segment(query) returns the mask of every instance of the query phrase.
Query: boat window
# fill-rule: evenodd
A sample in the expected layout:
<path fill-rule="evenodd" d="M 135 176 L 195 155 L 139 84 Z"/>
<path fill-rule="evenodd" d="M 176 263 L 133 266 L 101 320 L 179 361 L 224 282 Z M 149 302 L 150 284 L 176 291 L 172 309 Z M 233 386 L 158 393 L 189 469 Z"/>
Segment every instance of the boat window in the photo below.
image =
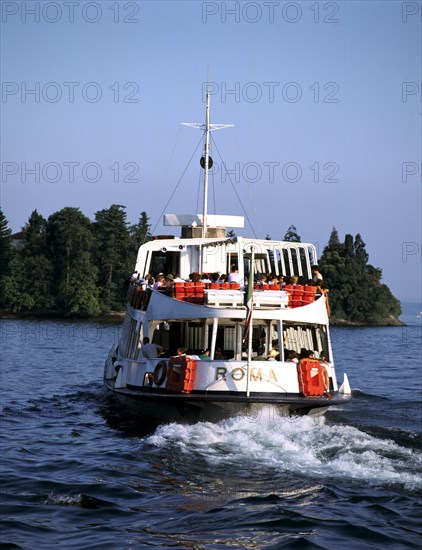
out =
<path fill-rule="evenodd" d="M 277 257 L 276 251 L 272 249 L 267 249 L 269 265 L 270 265 L 270 272 L 278 275 L 279 273 Z"/>
<path fill-rule="evenodd" d="M 297 248 L 291 248 L 290 251 L 292 260 L 293 270 L 293 274 L 296 275 L 302 275 L 302 267 L 300 261 L 300 259 Z"/>
<path fill-rule="evenodd" d="M 284 263 L 284 266 L 285 272 L 282 274 L 286 276 L 291 276 L 294 274 L 293 269 L 293 267 L 291 263 L 290 249 L 283 249 L 282 252 L 283 259 Z"/>
<path fill-rule="evenodd" d="M 302 271 L 302 273 L 305 277 L 307 279 L 311 278 L 310 268 L 309 270 L 308 267 L 308 256 L 307 252 L 304 248 L 300 248 L 299 251 L 300 262 Z"/>
<path fill-rule="evenodd" d="M 267 254 L 262 253 L 258 253 L 254 255 L 254 273 L 267 273 L 270 267 Z M 244 256 L 244 269 L 245 277 L 247 277 L 250 271 L 251 256 L 248 252 Z"/>
<path fill-rule="evenodd" d="M 190 322 L 186 324 L 185 331 L 185 335 L 184 346 L 189 350 L 194 353 L 200 353 L 204 346 L 204 322 Z"/>
<path fill-rule="evenodd" d="M 227 252 L 226 257 L 226 273 L 230 273 L 233 266 L 239 267 L 238 266 L 238 254 L 236 251 L 235 253 L 231 252 Z"/>
<path fill-rule="evenodd" d="M 159 273 L 165 273 L 163 274 L 174 273 L 180 273 L 180 252 L 175 252 L 165 251 L 160 250 L 158 251 L 153 251 L 152 254 L 149 270 L 154 276 Z"/>
<path fill-rule="evenodd" d="M 286 349 L 295 351 L 299 354 L 303 348 L 317 352 L 318 355 L 323 354 L 327 360 L 329 359 L 328 354 L 328 348 L 327 335 L 325 327 L 321 325 L 290 324 L 286 323 L 283 326 L 283 334 L 284 348 Z"/>
<path fill-rule="evenodd" d="M 224 329 L 224 350 L 234 350 L 236 347 L 236 327 L 234 326 L 225 326 Z M 228 359 L 227 355 L 225 353 L 226 358 Z M 231 356 L 230 359 L 232 358 Z"/>

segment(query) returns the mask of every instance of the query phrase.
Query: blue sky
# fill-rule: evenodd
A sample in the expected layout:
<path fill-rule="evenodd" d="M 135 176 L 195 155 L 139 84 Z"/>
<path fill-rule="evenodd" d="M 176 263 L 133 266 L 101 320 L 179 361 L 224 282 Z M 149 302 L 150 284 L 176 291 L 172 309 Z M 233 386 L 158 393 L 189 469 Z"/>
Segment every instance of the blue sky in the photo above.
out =
<path fill-rule="evenodd" d="M 216 147 L 212 152 L 215 163 L 209 206 L 211 213 L 244 214 L 232 186 L 238 192 L 252 227 L 246 223 L 245 235 L 281 239 L 289 225 L 294 224 L 303 240 L 316 243 L 321 253 L 334 225 L 343 239 L 345 233 L 362 234 L 372 264 L 383 269 L 383 280 L 402 301 L 421 298 L 421 12 L 421 2 L 240 2 L 119 1 L 19 2 L 2 0 L 1 47 L 1 205 L 14 231 L 19 231 L 35 208 L 46 217 L 65 206 L 77 206 L 92 219 L 95 212 L 114 203 L 126 205 L 130 223 L 136 222 L 140 212 L 146 210 L 157 233 L 170 232 L 161 225 L 160 215 L 200 139 L 200 131 L 180 126 L 180 122 L 202 122 L 204 118 L 203 87 L 210 67 L 212 121 L 236 125 L 212 134 L 233 183 L 224 174 Z M 200 174 L 198 150 L 166 211 L 178 213 L 196 213 Z"/>

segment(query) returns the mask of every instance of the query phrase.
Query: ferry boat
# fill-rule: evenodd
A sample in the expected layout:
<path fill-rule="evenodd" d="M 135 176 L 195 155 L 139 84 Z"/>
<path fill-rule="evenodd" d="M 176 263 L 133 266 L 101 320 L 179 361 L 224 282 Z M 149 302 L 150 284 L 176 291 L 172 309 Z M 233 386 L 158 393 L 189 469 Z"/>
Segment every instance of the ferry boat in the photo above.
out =
<path fill-rule="evenodd" d="M 104 386 L 143 417 L 161 422 L 184 421 L 217 421 L 230 416 L 248 414 L 257 415 L 263 406 L 273 406 L 279 415 L 322 414 L 331 406 L 344 404 L 352 398 L 347 373 L 339 387 L 337 379 L 330 340 L 327 296 L 312 284 L 283 284 L 282 278 L 307 282 L 312 279 L 312 266 L 318 265 L 314 244 L 251 238 L 245 236 L 227 237 L 227 228 L 242 229 L 245 220 L 240 216 L 210 215 L 208 211 L 208 177 L 212 162 L 210 154 L 210 132 L 231 125 L 210 124 L 210 94 L 207 92 L 205 124 L 185 123 L 204 132 L 204 149 L 200 162 L 203 169 L 203 210 L 201 214 L 187 215 L 164 214 L 163 226 L 181 226 L 181 237 L 158 236 L 139 247 L 134 274 L 129 285 L 126 313 L 120 340 L 113 344 L 105 363 Z M 149 277 L 161 277 L 166 274 L 168 284 L 150 286 Z M 273 273 L 280 282 L 267 285 L 262 276 L 267 273 Z M 216 275 L 230 274 L 222 283 Z M 202 279 L 204 273 L 212 279 Z"/>

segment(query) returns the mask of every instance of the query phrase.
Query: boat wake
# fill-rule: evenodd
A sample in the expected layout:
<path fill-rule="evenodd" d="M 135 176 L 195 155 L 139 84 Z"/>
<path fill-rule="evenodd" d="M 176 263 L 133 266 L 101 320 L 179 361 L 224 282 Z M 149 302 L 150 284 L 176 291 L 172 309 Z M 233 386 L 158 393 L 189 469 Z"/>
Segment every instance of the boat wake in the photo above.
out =
<path fill-rule="evenodd" d="M 344 483 L 403 489 L 412 492 L 419 492 L 422 488 L 422 478 L 420 474 L 422 463 L 422 453 L 400 446 L 391 440 L 377 438 L 354 427 L 329 424 L 324 417 L 315 418 L 305 417 L 286 418 L 276 416 L 270 408 L 266 417 L 262 414 L 258 421 L 245 416 L 222 421 L 217 424 L 203 423 L 192 425 L 170 424 L 159 427 L 154 434 L 146 438 L 145 442 L 161 449 L 181 454 L 186 460 L 186 456 L 200 458 L 212 467 L 240 465 L 245 469 L 260 466 L 262 470 L 271 469 L 278 474 L 290 474 L 307 479 L 335 482 L 340 479 Z"/>

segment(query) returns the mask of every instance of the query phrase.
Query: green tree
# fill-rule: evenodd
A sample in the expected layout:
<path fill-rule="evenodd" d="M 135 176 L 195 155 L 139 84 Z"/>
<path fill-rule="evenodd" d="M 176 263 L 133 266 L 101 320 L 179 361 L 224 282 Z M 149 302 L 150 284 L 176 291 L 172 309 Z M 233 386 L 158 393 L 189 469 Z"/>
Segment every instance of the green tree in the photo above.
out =
<path fill-rule="evenodd" d="M 292 242 L 301 242 L 301 238 L 298 234 L 297 232 L 297 228 L 293 225 L 291 225 L 284 236 L 283 241 Z"/>
<path fill-rule="evenodd" d="M 337 318 L 354 322 L 374 324 L 384 322 L 390 317 L 396 318 L 400 313 L 400 303 L 392 294 L 386 285 L 381 284 L 382 271 L 367 263 L 369 258 L 362 238 L 358 233 L 354 239 L 352 235 L 347 234 L 343 244 L 339 240 L 334 228 L 328 244 L 324 250 L 319 263 L 324 278 L 324 282 L 330 290 L 329 297 L 332 315 Z"/>
<path fill-rule="evenodd" d="M 49 216 L 47 224 L 47 240 L 53 262 L 54 278 L 54 289 L 56 297 L 56 304 L 61 312 L 69 316 L 86 316 L 98 313 L 100 311 L 98 286 L 96 280 L 98 271 L 92 259 L 92 253 L 94 242 L 90 219 L 82 214 L 79 208 L 67 207 Z"/>
<path fill-rule="evenodd" d="M 10 273 L 5 282 L 4 290 L 7 300 L 7 307 L 13 311 L 46 311 L 54 309 L 54 299 L 52 294 L 53 272 L 53 266 L 48 254 L 46 228 L 47 222 L 35 209 L 23 229 L 23 245 L 15 250 L 10 266 Z"/>
<path fill-rule="evenodd" d="M 333 227 L 328 243 L 328 248 L 331 250 L 342 250 L 343 248 L 343 244 L 341 243 L 340 242 L 338 233 L 335 227 Z"/>
<path fill-rule="evenodd" d="M 132 263 L 132 268 L 135 264 L 138 248 L 143 244 L 151 240 L 151 232 L 150 234 L 151 226 L 147 213 L 144 211 L 142 211 L 137 224 L 131 226 L 129 231 L 130 237 L 130 256 Z"/>
<path fill-rule="evenodd" d="M 131 246 L 128 225 L 126 219 L 127 215 L 123 206 L 119 205 L 113 205 L 109 208 L 96 212 L 94 225 L 95 245 L 95 257 L 99 272 L 99 283 L 102 288 L 102 311 L 121 309 L 124 305 L 127 290 L 125 284 L 134 265 L 135 258 L 130 256 Z"/>
<path fill-rule="evenodd" d="M 5 279 L 9 272 L 12 253 L 11 238 L 11 230 L 8 226 L 8 221 L 2 210 L 0 208 L 0 307 L 7 307 L 7 305 L 4 291 Z"/>

